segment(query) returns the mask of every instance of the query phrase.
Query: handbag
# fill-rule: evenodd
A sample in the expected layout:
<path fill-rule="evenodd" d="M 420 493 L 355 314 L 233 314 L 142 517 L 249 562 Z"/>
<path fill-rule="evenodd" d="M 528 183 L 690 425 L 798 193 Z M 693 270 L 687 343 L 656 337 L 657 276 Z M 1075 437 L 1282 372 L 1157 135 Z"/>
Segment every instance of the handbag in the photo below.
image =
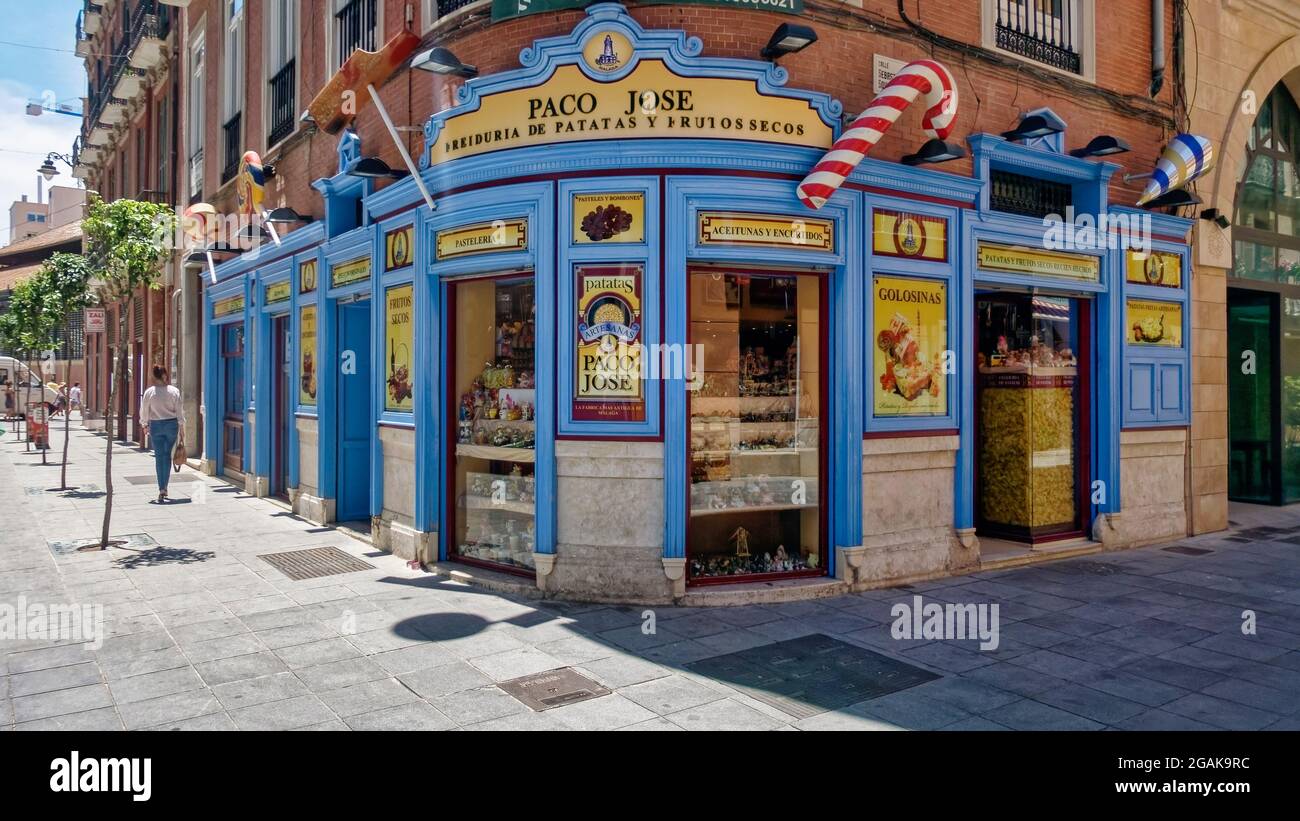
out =
<path fill-rule="evenodd" d="M 183 442 L 178 442 L 173 452 L 172 462 L 174 471 L 178 473 L 187 462 L 187 452 Z"/>

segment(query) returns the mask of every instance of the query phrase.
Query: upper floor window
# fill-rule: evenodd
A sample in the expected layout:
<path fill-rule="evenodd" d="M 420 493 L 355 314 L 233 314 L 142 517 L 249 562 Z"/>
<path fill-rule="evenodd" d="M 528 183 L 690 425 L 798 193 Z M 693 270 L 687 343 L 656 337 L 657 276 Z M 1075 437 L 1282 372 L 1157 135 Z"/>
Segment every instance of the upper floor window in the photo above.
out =
<path fill-rule="evenodd" d="M 298 31 L 297 0 L 267 0 L 265 7 L 266 79 L 268 85 L 267 104 L 267 146 L 275 145 L 293 132 L 296 121 L 296 56 Z"/>
<path fill-rule="evenodd" d="M 242 153 L 242 138 L 241 134 L 242 108 L 245 84 L 244 23 L 244 0 L 224 0 L 225 20 L 224 62 L 222 74 L 222 106 L 223 130 L 222 183 L 235 176 Z"/>
<path fill-rule="evenodd" d="M 377 0 L 331 0 L 331 5 L 334 11 L 332 20 L 333 32 L 333 67 L 338 68 L 358 48 L 374 52 L 377 48 L 379 25 Z"/>
<path fill-rule="evenodd" d="M 1095 79 L 1095 51 L 1094 0 L 983 0 L 983 46 L 1006 52 L 1046 66 L 1091 80 Z"/>
<path fill-rule="evenodd" d="M 206 107 L 205 90 L 206 53 L 201 25 L 196 37 L 189 45 L 190 52 L 187 103 L 187 152 L 191 202 L 202 200 L 203 191 L 203 164 L 206 120 L 205 113 Z"/>
<path fill-rule="evenodd" d="M 423 0 L 423 22 L 426 30 L 443 18 L 460 9 L 476 3 L 481 0 Z"/>
<path fill-rule="evenodd" d="M 1234 231 L 1234 276 L 1300 286 L 1300 108 L 1285 86 L 1279 84 L 1262 103 L 1247 140 L 1244 170 L 1237 187 Z"/>

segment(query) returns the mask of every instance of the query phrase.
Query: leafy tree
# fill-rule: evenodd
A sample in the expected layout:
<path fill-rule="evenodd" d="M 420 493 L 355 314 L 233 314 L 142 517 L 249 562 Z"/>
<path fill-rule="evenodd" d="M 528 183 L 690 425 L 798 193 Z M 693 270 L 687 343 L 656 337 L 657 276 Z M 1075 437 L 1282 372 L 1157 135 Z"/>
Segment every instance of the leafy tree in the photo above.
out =
<path fill-rule="evenodd" d="M 107 447 L 105 474 L 105 508 L 99 550 L 108 548 L 113 496 L 112 472 L 113 416 L 116 396 L 125 394 L 127 358 L 127 314 L 134 295 L 141 288 L 155 290 L 161 287 L 163 266 L 171 251 L 176 218 L 169 206 L 125 199 L 108 202 L 93 194 L 82 226 L 97 296 L 101 304 L 116 307 L 117 327 L 113 369 L 105 418 Z"/>
<path fill-rule="evenodd" d="M 62 318 L 49 301 L 49 294 L 45 282 L 38 274 L 16 283 L 12 290 L 8 312 L 0 321 L 0 334 L 8 347 L 28 360 L 28 373 L 24 379 L 25 393 L 23 400 L 23 414 L 25 419 L 31 403 L 31 391 L 37 370 L 37 358 L 41 352 L 51 348 Z M 28 441 L 30 447 L 30 420 L 27 421 Z M 43 402 L 43 390 L 40 397 Z"/>
<path fill-rule="evenodd" d="M 49 315 L 58 318 L 51 326 L 50 348 L 55 347 L 61 341 L 58 337 L 63 328 L 66 317 L 84 310 L 89 301 L 90 264 L 82 254 L 56 253 L 46 260 L 34 278 L 37 287 L 43 294 L 43 302 Z M 60 489 L 66 489 L 67 461 L 70 433 L 70 381 L 62 386 L 64 413 L 64 441 L 61 465 Z"/>

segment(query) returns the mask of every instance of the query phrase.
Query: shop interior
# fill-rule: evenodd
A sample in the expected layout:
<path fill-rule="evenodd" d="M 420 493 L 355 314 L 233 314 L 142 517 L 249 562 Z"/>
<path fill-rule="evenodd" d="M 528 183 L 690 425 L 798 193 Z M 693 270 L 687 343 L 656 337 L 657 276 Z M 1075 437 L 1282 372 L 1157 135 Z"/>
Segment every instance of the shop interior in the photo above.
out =
<path fill-rule="evenodd" d="M 535 494 L 536 426 L 534 281 L 531 274 L 463 280 L 448 285 L 449 315 L 453 317 L 451 361 L 454 365 L 449 393 L 454 458 L 449 460 L 451 475 L 448 485 L 454 522 L 448 553 L 454 559 L 532 574 L 536 544 Z"/>
<path fill-rule="evenodd" d="M 703 372 L 694 374 L 688 388 L 691 480 L 687 546 L 689 581 L 696 584 L 767 577 L 819 575 L 825 572 L 826 521 L 820 493 L 825 461 L 825 358 L 822 328 L 824 279 L 813 273 L 755 272 L 697 269 L 690 272 L 689 341 L 701 347 L 693 353 Z"/>

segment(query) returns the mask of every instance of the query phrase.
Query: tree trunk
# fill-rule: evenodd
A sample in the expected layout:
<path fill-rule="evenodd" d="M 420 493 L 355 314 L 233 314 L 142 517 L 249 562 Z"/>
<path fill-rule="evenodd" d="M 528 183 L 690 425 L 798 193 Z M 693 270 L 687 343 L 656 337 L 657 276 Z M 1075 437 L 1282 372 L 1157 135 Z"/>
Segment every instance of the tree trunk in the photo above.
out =
<path fill-rule="evenodd" d="M 34 377 L 34 373 L 31 369 L 30 364 L 30 351 L 27 351 L 28 371 L 26 381 L 23 415 L 25 430 L 25 451 L 30 451 L 32 445 L 31 422 L 30 414 L 31 384 Z"/>
<path fill-rule="evenodd" d="M 119 326 L 117 351 L 113 356 L 113 372 L 110 384 L 106 416 L 106 436 L 107 448 L 105 474 L 105 505 L 100 548 L 106 550 L 109 546 L 109 541 L 113 496 L 112 467 L 112 456 L 114 440 L 114 403 L 117 393 L 115 388 L 124 377 L 125 371 L 125 352 L 124 341 L 126 334 L 126 300 L 119 300 L 118 309 Z"/>
<path fill-rule="evenodd" d="M 65 417 L 65 438 L 63 448 L 61 466 L 61 471 L 60 490 L 67 490 L 67 484 L 66 478 L 67 470 L 70 432 L 70 418 L 71 404 L 69 383 L 64 387 Z"/>

